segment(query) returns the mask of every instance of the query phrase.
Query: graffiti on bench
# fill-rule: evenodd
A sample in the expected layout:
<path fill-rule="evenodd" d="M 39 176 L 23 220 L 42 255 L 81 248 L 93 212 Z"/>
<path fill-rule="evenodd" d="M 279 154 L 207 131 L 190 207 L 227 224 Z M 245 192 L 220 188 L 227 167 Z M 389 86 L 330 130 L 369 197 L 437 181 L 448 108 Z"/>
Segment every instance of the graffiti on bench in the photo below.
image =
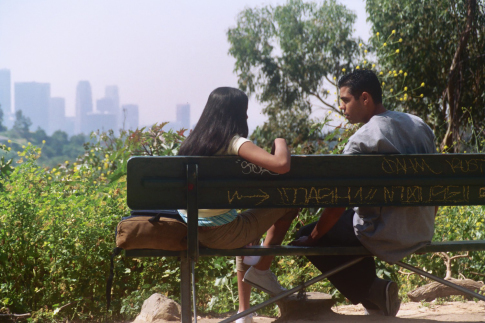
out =
<path fill-rule="evenodd" d="M 381 166 L 378 172 L 382 170 L 381 174 L 371 174 L 376 178 L 385 178 L 396 175 L 409 175 L 411 179 L 415 175 L 436 177 L 477 174 L 483 176 L 484 187 L 464 185 L 429 185 L 425 186 L 409 185 L 390 185 L 372 186 L 372 182 L 367 186 L 327 186 L 322 179 L 322 185 L 303 187 L 282 186 L 278 187 L 228 189 L 227 193 L 229 205 L 239 201 L 251 199 L 255 206 L 261 205 L 266 201 L 272 204 L 284 206 L 311 205 L 320 206 L 341 204 L 350 205 L 375 205 L 379 204 L 388 205 L 421 205 L 425 203 L 430 204 L 466 204 L 473 200 L 485 198 L 485 158 L 472 158 L 466 159 L 452 157 L 439 164 L 433 163 L 423 157 L 390 156 L 382 159 Z M 257 174 L 262 174 L 261 169 L 254 169 L 250 172 Z M 243 169 L 244 174 L 247 165 Z"/>
<path fill-rule="evenodd" d="M 334 205 L 339 204 L 352 205 L 393 204 L 408 205 L 428 203 L 429 204 L 466 203 L 470 203 L 470 191 L 475 188 L 468 186 L 444 185 L 436 185 L 431 187 L 411 186 L 357 187 L 282 187 L 274 189 L 258 189 L 254 190 L 250 189 L 230 190 L 227 191 L 229 204 L 232 204 L 235 200 L 252 199 L 256 206 L 261 204 L 267 200 L 270 200 L 272 204 L 284 206 L 309 205 Z M 485 198 L 485 187 L 481 187 L 476 195 L 480 198 Z"/>
<path fill-rule="evenodd" d="M 427 173 L 428 171 L 434 174 L 440 174 L 444 171 L 436 169 L 438 167 L 431 167 L 424 158 L 417 158 L 395 157 L 392 158 L 384 157 L 382 163 L 382 170 L 388 174 L 410 174 Z M 485 164 L 485 158 L 474 158 L 466 160 L 457 158 L 453 158 L 450 160 L 446 160 L 447 165 L 448 165 L 453 173 L 472 173 L 478 171 L 482 173 L 484 172 Z"/>

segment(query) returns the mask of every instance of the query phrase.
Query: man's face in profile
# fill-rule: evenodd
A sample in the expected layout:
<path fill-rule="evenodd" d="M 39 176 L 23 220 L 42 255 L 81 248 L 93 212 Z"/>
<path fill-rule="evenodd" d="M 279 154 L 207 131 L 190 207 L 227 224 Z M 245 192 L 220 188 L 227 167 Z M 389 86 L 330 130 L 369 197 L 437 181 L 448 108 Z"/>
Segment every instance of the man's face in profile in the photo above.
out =
<path fill-rule="evenodd" d="M 363 108 L 362 107 L 359 100 L 356 100 L 354 96 L 350 93 L 350 89 L 346 86 L 340 87 L 340 109 L 343 113 L 345 117 L 351 124 L 363 122 L 359 120 L 361 120 L 361 116 Z"/>
<path fill-rule="evenodd" d="M 371 118 L 367 118 L 367 109 L 363 103 L 362 96 L 357 100 L 350 92 L 349 88 L 345 86 L 340 88 L 340 98 L 341 100 L 339 109 L 341 109 L 348 122 L 352 124 L 359 123 L 365 123 Z"/>

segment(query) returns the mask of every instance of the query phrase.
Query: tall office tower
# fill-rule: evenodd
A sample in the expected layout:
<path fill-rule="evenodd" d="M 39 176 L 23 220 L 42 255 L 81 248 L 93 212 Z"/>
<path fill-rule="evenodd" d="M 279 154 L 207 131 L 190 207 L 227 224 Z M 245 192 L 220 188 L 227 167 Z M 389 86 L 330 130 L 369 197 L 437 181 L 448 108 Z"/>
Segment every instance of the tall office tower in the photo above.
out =
<path fill-rule="evenodd" d="M 110 113 L 103 113 L 96 111 L 98 112 L 91 112 L 86 115 L 87 123 L 86 129 L 84 133 L 87 134 L 94 132 L 98 130 L 102 132 L 106 132 L 110 130 L 115 130 L 117 126 L 117 119 L 115 115 Z"/>
<path fill-rule="evenodd" d="M 76 91 L 76 98 L 75 115 L 76 119 L 75 134 L 83 133 L 87 135 L 89 134 L 89 126 L 87 118 L 87 114 L 93 112 L 93 107 L 92 94 L 91 87 L 89 81 L 79 81 Z"/>
<path fill-rule="evenodd" d="M 114 103 L 113 99 L 106 97 L 101 99 L 96 100 L 96 110 L 101 113 L 105 113 L 116 114 L 117 110 Z"/>
<path fill-rule="evenodd" d="M 190 106 L 187 102 L 187 104 L 178 104 L 176 107 L 176 122 L 179 128 L 190 129 Z"/>
<path fill-rule="evenodd" d="M 120 105 L 119 104 L 119 91 L 117 86 L 115 85 L 111 86 L 106 86 L 105 91 L 105 98 L 111 99 L 113 103 L 113 110 L 111 111 L 107 111 L 110 113 L 119 114 Z"/>
<path fill-rule="evenodd" d="M 75 134 L 74 132 L 76 121 L 76 117 L 65 117 L 65 125 L 66 129 L 65 131 L 69 136 L 73 136 Z"/>
<path fill-rule="evenodd" d="M 122 105 L 122 123 L 123 129 L 128 130 L 134 130 L 138 128 L 139 124 L 139 112 L 138 105 L 132 104 L 125 104 L 127 105 Z"/>
<path fill-rule="evenodd" d="M 59 130 L 63 131 L 67 133 L 66 119 L 65 114 L 65 99 L 58 97 L 50 98 L 49 115 L 49 121 L 48 134 L 51 135 L 56 131 Z"/>
<path fill-rule="evenodd" d="M 114 85 L 110 86 L 105 86 L 105 98 L 103 98 L 104 102 L 104 110 L 97 109 L 98 111 L 102 111 L 105 113 L 113 114 L 116 120 L 116 126 L 110 129 L 114 130 L 116 134 L 122 126 L 121 121 L 121 115 L 119 99 L 119 93 L 118 86 Z M 111 101 L 111 104 L 106 102 Z"/>
<path fill-rule="evenodd" d="M 24 116 L 30 118 L 32 125 L 30 129 L 32 131 L 36 131 L 38 126 L 46 131 L 48 130 L 49 122 L 48 115 L 49 117 L 50 93 L 50 83 L 24 82 L 19 82 L 14 84 L 15 96 L 15 111 L 21 110 Z"/>
<path fill-rule="evenodd" d="M 11 120 L 12 116 L 11 107 L 11 77 L 10 70 L 6 69 L 0 69 L 0 108 L 3 112 L 3 116 L 2 125 L 11 128 L 12 124 Z"/>

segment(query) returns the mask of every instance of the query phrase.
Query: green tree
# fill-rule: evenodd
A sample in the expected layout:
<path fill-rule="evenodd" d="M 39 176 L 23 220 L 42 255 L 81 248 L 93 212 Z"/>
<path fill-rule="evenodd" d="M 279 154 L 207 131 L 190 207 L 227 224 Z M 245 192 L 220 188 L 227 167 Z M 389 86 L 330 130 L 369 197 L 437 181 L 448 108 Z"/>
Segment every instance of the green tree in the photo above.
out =
<path fill-rule="evenodd" d="M 22 138 L 28 138 L 29 134 L 29 129 L 32 124 L 32 123 L 29 117 L 24 116 L 21 110 L 19 110 L 15 112 L 15 120 L 14 124 L 12 128 L 13 135 Z"/>
<path fill-rule="evenodd" d="M 403 100 L 389 100 L 385 102 L 389 108 L 405 110 L 418 115 L 432 125 L 442 147 L 453 147 L 455 152 L 467 148 L 458 144 L 471 139 L 477 145 L 483 145 L 485 122 L 485 13 L 483 0 L 467 0 L 421 1 L 407 0 L 400 1 L 384 0 L 366 0 L 366 6 L 374 35 L 380 32 L 381 40 L 377 36 L 372 38 L 372 44 L 383 49 L 377 51 L 379 65 L 385 70 L 403 70 L 407 75 L 406 84 L 410 84 L 410 88 L 418 88 L 416 94 L 423 95 L 423 100 L 415 100 L 412 95 L 404 98 L 403 81 L 401 77 L 389 78 L 384 89 L 389 95 L 389 89 L 394 89 L 394 96 L 402 96 Z M 391 35 L 384 48 L 382 38 Z"/>
<path fill-rule="evenodd" d="M 34 145 L 40 145 L 49 138 L 45 131 L 39 127 L 36 131 L 30 134 L 30 137 Z"/>
<path fill-rule="evenodd" d="M 317 134 L 310 131 L 312 123 L 309 116 L 316 104 L 340 113 L 336 104 L 329 101 L 329 94 L 335 90 L 335 81 L 344 71 L 353 68 L 353 62 L 359 54 L 359 41 L 351 37 L 356 16 L 344 6 L 338 4 L 333 0 L 326 1 L 320 4 L 306 3 L 300 0 L 291 0 L 287 4 L 253 9 L 249 8 L 240 13 L 237 20 L 237 26 L 228 30 L 227 34 L 230 45 L 229 53 L 236 58 L 235 70 L 240 88 L 250 94 L 256 94 L 257 99 L 266 106 L 262 112 L 268 116 L 268 121 L 255 132 L 259 144 L 269 145 L 275 137 L 284 137 L 293 145 L 302 143 Z"/>
<path fill-rule="evenodd" d="M 57 130 L 46 141 L 46 143 L 42 150 L 43 154 L 47 155 L 47 157 L 51 158 L 54 156 L 59 156 L 63 155 L 63 151 L 64 147 L 68 145 L 69 141 L 67 133 L 64 132 L 60 130 Z"/>
<path fill-rule="evenodd" d="M 4 113 L 0 105 L 0 132 L 7 130 L 7 128 L 3 125 L 3 121 Z"/>
<path fill-rule="evenodd" d="M 69 157 L 70 158 L 75 158 L 83 153 L 84 151 L 83 145 L 90 139 L 83 134 L 77 134 L 79 135 L 74 135 L 70 137 L 69 144 L 64 146 L 63 147 L 63 154 Z"/>

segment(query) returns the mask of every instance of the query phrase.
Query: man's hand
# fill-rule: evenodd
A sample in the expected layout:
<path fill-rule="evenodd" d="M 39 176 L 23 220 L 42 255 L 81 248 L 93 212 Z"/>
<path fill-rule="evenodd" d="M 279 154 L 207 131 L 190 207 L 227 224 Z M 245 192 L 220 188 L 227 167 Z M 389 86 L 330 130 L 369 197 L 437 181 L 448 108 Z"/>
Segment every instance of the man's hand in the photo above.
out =
<path fill-rule="evenodd" d="M 301 237 L 297 239 L 290 242 L 290 245 L 297 246 L 311 246 L 315 245 L 315 241 L 308 236 L 301 236 Z"/>
<path fill-rule="evenodd" d="M 298 239 L 291 242 L 290 245 L 299 246 L 311 246 L 316 245 L 317 241 L 331 229 L 339 219 L 342 214 L 345 210 L 345 208 L 337 207 L 332 208 L 327 208 L 323 210 L 317 223 L 309 236 L 303 236 Z"/>

